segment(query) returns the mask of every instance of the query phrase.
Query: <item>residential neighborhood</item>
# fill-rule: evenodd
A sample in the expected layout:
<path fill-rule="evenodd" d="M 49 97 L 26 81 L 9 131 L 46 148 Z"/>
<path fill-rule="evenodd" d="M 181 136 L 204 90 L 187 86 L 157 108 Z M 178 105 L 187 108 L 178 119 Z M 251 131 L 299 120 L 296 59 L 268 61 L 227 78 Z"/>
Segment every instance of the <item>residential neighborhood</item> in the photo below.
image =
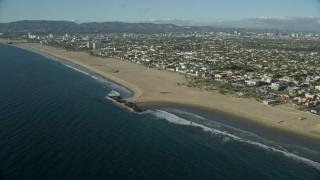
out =
<path fill-rule="evenodd" d="M 320 36 L 316 33 L 278 32 L 257 32 L 229 30 L 224 32 L 219 31 L 203 32 L 184 32 L 150 33 L 141 34 L 137 33 L 78 34 L 68 34 L 60 35 L 50 34 L 43 36 L 29 33 L 23 37 L 30 42 L 38 42 L 45 45 L 59 47 L 73 51 L 86 51 L 92 55 L 107 58 L 113 58 L 143 65 L 152 68 L 156 68 L 183 74 L 187 79 L 187 83 L 178 85 L 190 87 L 205 91 L 214 91 L 239 98 L 251 98 L 268 105 L 287 104 L 295 108 L 315 114 L 320 114 Z"/>

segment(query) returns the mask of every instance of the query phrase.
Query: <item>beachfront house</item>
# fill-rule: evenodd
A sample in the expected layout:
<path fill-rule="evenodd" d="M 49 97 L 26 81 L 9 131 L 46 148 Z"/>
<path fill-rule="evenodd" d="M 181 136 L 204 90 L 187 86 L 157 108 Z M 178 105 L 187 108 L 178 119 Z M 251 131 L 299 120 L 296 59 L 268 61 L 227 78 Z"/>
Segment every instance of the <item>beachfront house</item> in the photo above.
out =
<path fill-rule="evenodd" d="M 263 100 L 263 104 L 270 105 L 274 105 L 279 103 L 279 101 L 274 99 L 265 99 L 267 100 Z"/>
<path fill-rule="evenodd" d="M 314 100 L 316 97 L 316 95 L 315 94 L 307 93 L 305 95 L 306 98 Z"/>
<path fill-rule="evenodd" d="M 226 77 L 226 73 L 218 73 L 220 74 L 215 74 L 215 79 L 216 81 L 220 81 Z"/>
<path fill-rule="evenodd" d="M 287 84 L 283 83 L 272 83 L 271 86 L 272 91 L 273 90 L 280 91 L 284 90 L 289 86 Z"/>
<path fill-rule="evenodd" d="M 248 86 L 255 86 L 259 85 L 259 81 L 253 80 L 247 80 L 245 81 Z"/>

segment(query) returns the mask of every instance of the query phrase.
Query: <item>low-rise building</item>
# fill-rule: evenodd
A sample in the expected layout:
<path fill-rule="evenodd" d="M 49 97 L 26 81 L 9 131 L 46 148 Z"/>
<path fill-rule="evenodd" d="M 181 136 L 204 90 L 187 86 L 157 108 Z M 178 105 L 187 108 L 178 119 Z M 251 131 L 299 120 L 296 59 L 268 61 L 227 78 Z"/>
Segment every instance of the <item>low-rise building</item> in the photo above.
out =
<path fill-rule="evenodd" d="M 263 100 L 263 103 L 267 105 L 274 105 L 279 103 L 279 101 L 274 99 L 265 99 L 267 100 Z"/>

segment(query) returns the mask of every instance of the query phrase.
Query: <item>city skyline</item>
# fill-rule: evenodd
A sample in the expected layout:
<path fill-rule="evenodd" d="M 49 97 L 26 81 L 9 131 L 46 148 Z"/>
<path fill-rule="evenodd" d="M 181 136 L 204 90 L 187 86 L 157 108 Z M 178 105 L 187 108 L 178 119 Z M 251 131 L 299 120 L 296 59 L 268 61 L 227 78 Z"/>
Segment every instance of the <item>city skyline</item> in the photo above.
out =
<path fill-rule="evenodd" d="M 234 0 L 222 1 L 212 0 L 214 1 L 204 0 L 196 1 L 186 0 L 182 2 L 177 0 L 173 1 L 163 0 L 165 1 L 129 0 L 115 0 L 105 1 L 99 0 L 92 2 L 83 0 L 66 2 L 61 0 L 54 1 L 44 0 L 40 2 L 36 0 L 23 1 L 13 0 L 0 0 L 0 22 L 10 22 L 22 20 L 64 20 L 78 22 L 99 22 L 112 21 L 135 22 L 150 22 L 158 20 L 164 21 L 171 20 L 193 21 L 203 23 L 207 22 L 226 21 L 246 19 L 262 17 L 274 17 L 278 18 L 283 17 L 320 17 L 320 4 L 319 0 L 312 0 L 308 1 L 298 0 L 284 0 L 278 1 L 274 0 L 266 1 L 254 1 L 250 0 L 238 1 Z"/>

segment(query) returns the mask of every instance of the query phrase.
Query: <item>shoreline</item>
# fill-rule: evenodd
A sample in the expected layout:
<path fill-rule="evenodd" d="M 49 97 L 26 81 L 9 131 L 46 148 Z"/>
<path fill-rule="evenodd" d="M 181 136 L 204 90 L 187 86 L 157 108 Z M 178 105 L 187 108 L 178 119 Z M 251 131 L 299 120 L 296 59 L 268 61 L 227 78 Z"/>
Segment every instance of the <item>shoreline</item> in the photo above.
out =
<path fill-rule="evenodd" d="M 84 52 L 74 52 L 38 44 L 23 43 L 25 46 L 39 50 L 74 63 L 109 79 L 126 88 L 133 93 L 131 98 L 126 99 L 143 106 L 148 104 L 156 103 L 164 105 L 176 104 L 184 106 L 184 105 L 214 112 L 220 112 L 233 117 L 239 119 L 239 123 L 246 121 L 269 128 L 273 128 L 287 132 L 300 136 L 308 137 L 314 139 L 320 139 L 320 118 L 299 111 L 285 112 L 285 107 L 278 107 L 282 109 L 277 110 L 260 103 L 247 99 L 240 99 L 205 91 L 199 91 L 186 87 L 177 85 L 177 83 L 184 82 L 183 76 L 176 73 L 148 68 L 141 65 L 135 64 L 118 59 L 102 58 L 92 56 Z M 297 114 L 304 116 L 307 120 L 298 121 Z M 116 73 L 112 72 L 116 69 L 120 72 Z M 160 93 L 162 92 L 169 92 L 167 93 Z"/>
<path fill-rule="evenodd" d="M 176 109 L 188 112 L 194 114 L 211 121 L 242 131 L 254 134 L 263 139 L 286 145 L 291 145 L 308 148 L 317 152 L 320 152 L 320 146 L 319 139 L 301 134 L 294 133 L 294 132 L 278 128 L 270 127 L 266 126 L 262 124 L 251 121 L 251 120 L 228 114 L 224 112 L 215 110 L 182 104 L 174 103 L 152 102 L 142 103 L 137 104 L 143 109 L 148 110 L 157 110 Z"/>
<path fill-rule="evenodd" d="M 313 161 L 317 163 L 320 162 L 320 146 L 319 139 L 309 136 L 278 128 L 270 127 L 264 125 L 253 121 L 220 111 L 183 104 L 174 103 L 152 102 L 142 103 L 137 104 L 144 110 L 163 111 L 175 115 L 188 121 L 190 121 L 184 117 L 181 117 L 181 111 L 184 112 L 193 114 L 200 118 L 204 118 L 205 126 L 209 128 L 213 128 L 224 133 L 231 134 L 231 136 L 235 136 L 244 139 L 244 143 L 251 144 L 251 142 L 260 144 L 265 145 L 270 148 L 283 149 L 288 152 Z M 197 121 L 190 120 L 193 122 L 198 123 Z"/>

